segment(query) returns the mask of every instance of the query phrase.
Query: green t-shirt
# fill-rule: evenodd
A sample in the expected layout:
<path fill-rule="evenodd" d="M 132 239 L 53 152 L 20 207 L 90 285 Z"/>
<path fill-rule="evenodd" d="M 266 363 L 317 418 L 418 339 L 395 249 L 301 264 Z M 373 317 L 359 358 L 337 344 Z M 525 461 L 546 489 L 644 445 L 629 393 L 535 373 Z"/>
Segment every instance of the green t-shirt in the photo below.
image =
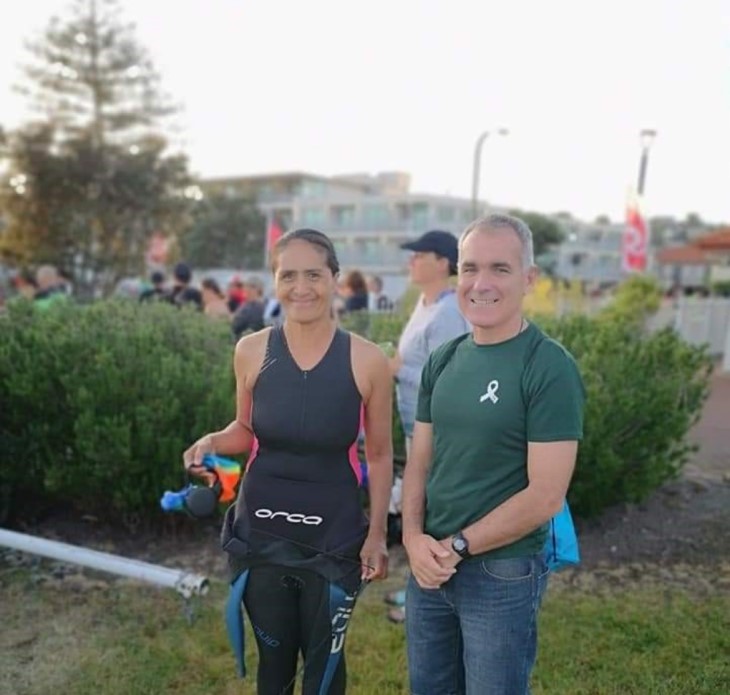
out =
<path fill-rule="evenodd" d="M 584 389 L 575 359 L 559 344 L 531 323 L 522 333 L 503 343 L 477 346 L 471 335 L 450 341 L 434 351 L 423 369 L 416 420 L 433 424 L 433 456 L 426 489 L 425 532 L 438 539 L 451 535 L 476 521 L 527 486 L 527 442 L 546 442 L 582 439 Z M 546 529 L 542 527 L 515 542 L 484 554 L 493 557 L 518 557 L 538 552 L 543 546 Z"/>

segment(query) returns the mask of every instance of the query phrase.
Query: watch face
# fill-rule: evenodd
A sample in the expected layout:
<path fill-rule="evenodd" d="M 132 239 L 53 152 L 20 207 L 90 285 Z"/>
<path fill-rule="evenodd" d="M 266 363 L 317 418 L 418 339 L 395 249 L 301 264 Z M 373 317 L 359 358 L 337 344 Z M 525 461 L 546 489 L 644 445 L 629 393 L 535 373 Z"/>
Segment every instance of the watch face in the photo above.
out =
<path fill-rule="evenodd" d="M 458 553 L 462 553 L 467 549 L 468 545 L 465 539 L 460 537 L 453 538 L 452 546 L 454 550 Z"/>

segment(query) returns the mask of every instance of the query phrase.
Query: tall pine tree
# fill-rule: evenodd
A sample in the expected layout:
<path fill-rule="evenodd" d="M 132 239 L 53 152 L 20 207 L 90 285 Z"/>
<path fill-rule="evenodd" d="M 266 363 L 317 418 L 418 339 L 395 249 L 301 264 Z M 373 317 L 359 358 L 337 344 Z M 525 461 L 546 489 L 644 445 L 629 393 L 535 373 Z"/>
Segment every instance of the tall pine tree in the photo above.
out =
<path fill-rule="evenodd" d="M 135 39 L 133 26 L 122 22 L 117 0 L 75 0 L 65 18 L 54 18 L 41 39 L 28 44 L 31 59 L 24 71 L 25 79 L 19 88 L 40 118 L 8 136 L 4 155 L 10 162 L 5 183 L 0 188 L 8 223 L 0 247 L 5 258 L 24 263 L 53 262 L 73 277 L 77 284 L 90 290 L 107 289 L 120 277 L 143 270 L 145 247 L 153 231 L 174 235 L 186 222 L 189 201 L 183 194 L 190 181 L 185 157 L 170 154 L 163 130 L 174 108 L 160 89 L 160 80 L 145 49 Z"/>

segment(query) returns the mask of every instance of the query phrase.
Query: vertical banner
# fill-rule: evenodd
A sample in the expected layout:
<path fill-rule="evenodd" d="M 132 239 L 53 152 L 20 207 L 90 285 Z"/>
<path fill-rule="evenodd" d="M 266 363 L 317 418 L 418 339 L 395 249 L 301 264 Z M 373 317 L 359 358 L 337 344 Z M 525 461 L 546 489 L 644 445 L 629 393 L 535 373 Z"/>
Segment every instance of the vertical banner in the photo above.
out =
<path fill-rule="evenodd" d="M 648 226 L 642 210 L 642 199 L 631 189 L 628 198 L 626 221 L 622 239 L 622 270 L 627 273 L 642 272 L 647 269 L 647 259 L 649 243 L 649 235 Z"/>
<path fill-rule="evenodd" d="M 264 259 L 266 268 L 270 265 L 271 254 L 276 243 L 284 235 L 284 229 L 275 213 L 272 211 L 267 216 L 267 224 L 265 244 L 265 254 Z"/>

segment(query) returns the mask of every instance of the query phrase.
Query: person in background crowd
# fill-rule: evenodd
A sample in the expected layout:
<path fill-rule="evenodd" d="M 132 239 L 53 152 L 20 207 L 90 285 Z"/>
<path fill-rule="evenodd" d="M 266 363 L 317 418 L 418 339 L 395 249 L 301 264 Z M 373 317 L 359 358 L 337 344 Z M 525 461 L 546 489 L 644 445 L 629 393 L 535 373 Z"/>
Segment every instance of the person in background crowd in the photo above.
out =
<path fill-rule="evenodd" d="M 150 280 L 151 286 L 146 288 L 140 293 L 139 300 L 141 303 L 165 300 L 167 292 L 165 286 L 166 279 L 164 273 L 160 271 L 153 271 L 150 276 Z"/>
<path fill-rule="evenodd" d="M 251 276 L 244 284 L 247 299 L 234 315 L 232 321 L 232 329 L 234 336 L 238 339 L 247 332 L 255 332 L 261 330 L 265 326 L 264 319 L 265 305 L 263 284 L 260 279 Z"/>
<path fill-rule="evenodd" d="M 344 308 L 344 313 L 366 310 L 368 309 L 368 294 L 366 282 L 362 273 L 357 270 L 351 270 L 345 277 L 343 287 L 345 299 Z"/>
<path fill-rule="evenodd" d="M 269 296 L 265 298 L 264 321 L 265 326 L 273 326 L 282 324 L 284 319 L 281 305 L 275 296 Z"/>
<path fill-rule="evenodd" d="M 202 311 L 203 307 L 203 302 L 201 292 L 196 288 L 191 286 L 192 274 L 191 270 L 187 264 L 181 262 L 176 265 L 173 272 L 173 288 L 167 296 L 168 301 L 178 307 L 191 306 Z"/>
<path fill-rule="evenodd" d="M 226 298 L 215 279 L 211 278 L 205 278 L 201 284 L 201 291 L 204 308 L 204 312 L 206 315 L 227 320 L 231 320 L 231 315 Z"/>
<path fill-rule="evenodd" d="M 393 310 L 393 303 L 383 291 L 383 283 L 382 278 L 376 275 L 371 275 L 368 280 L 368 310 L 371 312 L 389 312 Z"/>
<path fill-rule="evenodd" d="M 233 314 L 246 302 L 247 297 L 243 281 L 238 275 L 234 275 L 229 284 L 227 290 L 227 299 L 229 311 Z"/>
<path fill-rule="evenodd" d="M 447 341 L 465 333 L 469 330 L 469 325 L 460 312 L 455 291 L 450 282 L 450 277 L 457 273 L 458 244 L 455 237 L 446 231 L 434 230 L 426 233 L 416 240 L 402 245 L 401 248 L 412 252 L 409 262 L 409 274 L 411 283 L 421 290 L 421 294 L 400 338 L 396 355 L 390 359 L 391 372 L 395 375 L 398 410 L 406 439 L 406 452 L 410 453 L 422 369 L 432 351 Z M 402 607 L 405 601 L 405 590 L 394 591 L 385 598 L 396 607 L 387 614 L 393 622 L 402 622 L 406 615 Z M 400 512 L 399 506 L 395 500 L 390 512 Z M 398 496 L 399 490 L 394 486 L 394 496 Z"/>
<path fill-rule="evenodd" d="M 13 280 L 13 286 L 20 296 L 31 301 L 35 297 L 38 287 L 35 277 L 29 270 L 25 269 L 16 274 Z"/>
<path fill-rule="evenodd" d="M 35 304 L 40 308 L 46 308 L 60 301 L 64 301 L 68 300 L 67 288 L 62 278 L 55 267 L 51 265 L 44 265 L 39 267 L 36 273 L 36 282 L 37 288 L 33 299 Z"/>

